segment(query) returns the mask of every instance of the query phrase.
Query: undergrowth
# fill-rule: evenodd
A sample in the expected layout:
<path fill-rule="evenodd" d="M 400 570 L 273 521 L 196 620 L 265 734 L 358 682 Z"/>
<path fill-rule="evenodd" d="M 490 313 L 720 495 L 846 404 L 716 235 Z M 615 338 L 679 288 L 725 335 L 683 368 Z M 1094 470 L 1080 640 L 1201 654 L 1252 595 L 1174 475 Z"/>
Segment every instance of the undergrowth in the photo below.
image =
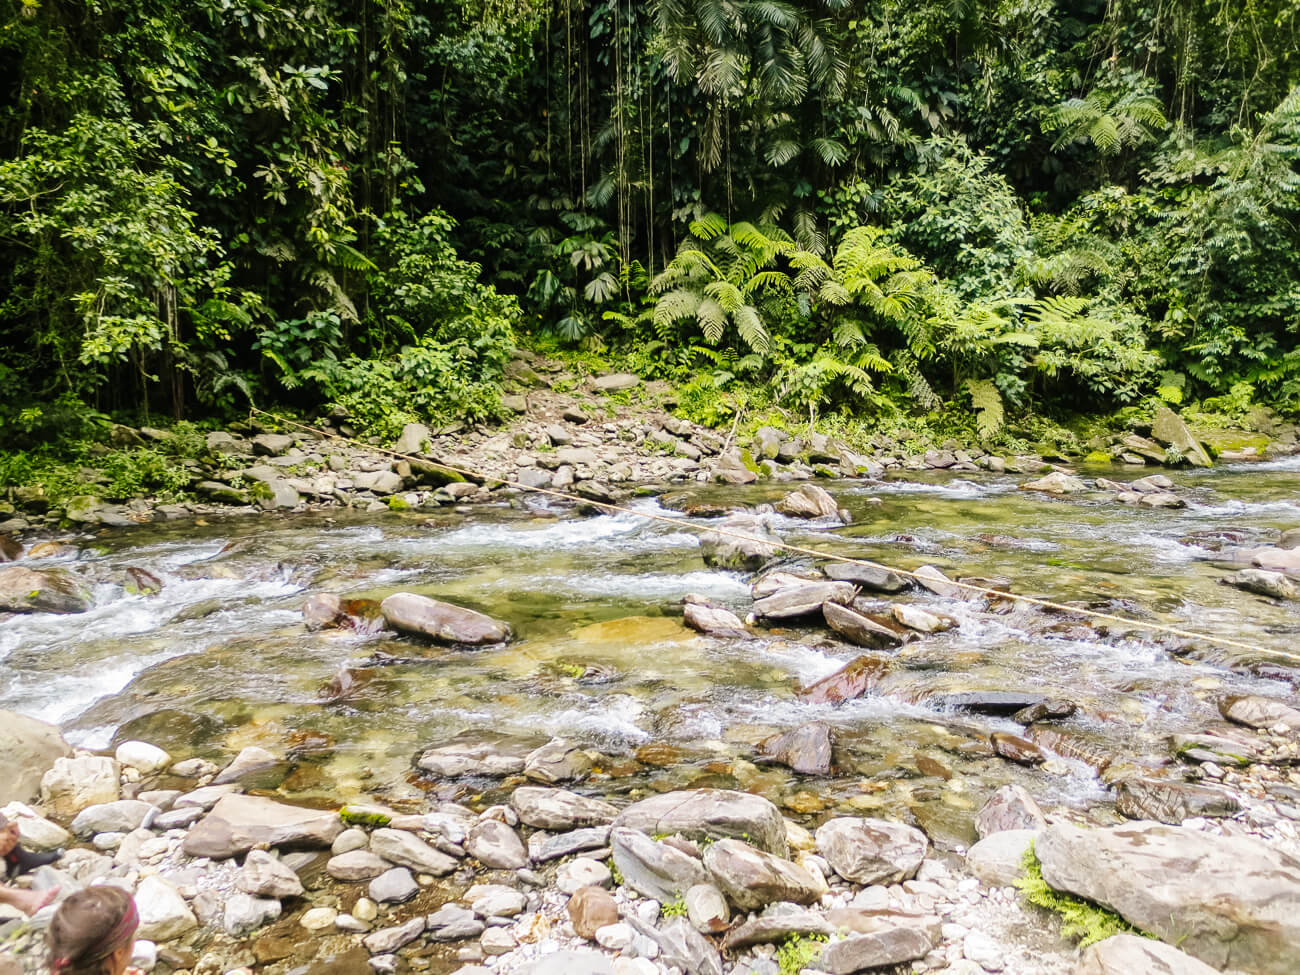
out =
<path fill-rule="evenodd" d="M 1041 865 L 1031 845 L 1022 859 L 1023 875 L 1014 883 L 1029 903 L 1052 912 L 1060 918 L 1060 932 L 1062 936 L 1078 942 L 1079 947 L 1085 947 L 1118 934 L 1146 935 L 1143 931 L 1132 926 L 1117 914 L 1090 901 L 1054 890 L 1047 884 L 1042 875 Z"/>
<path fill-rule="evenodd" d="M 813 965 L 820 955 L 827 938 L 823 935 L 791 935 L 779 947 L 776 956 L 780 975 L 798 975 L 804 969 Z"/>

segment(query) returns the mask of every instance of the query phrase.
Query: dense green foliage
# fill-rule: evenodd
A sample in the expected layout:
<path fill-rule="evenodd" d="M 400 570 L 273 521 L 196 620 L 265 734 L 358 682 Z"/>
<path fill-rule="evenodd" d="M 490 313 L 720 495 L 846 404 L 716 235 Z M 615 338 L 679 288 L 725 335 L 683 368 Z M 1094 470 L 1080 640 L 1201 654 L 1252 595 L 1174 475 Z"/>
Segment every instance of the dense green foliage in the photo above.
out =
<path fill-rule="evenodd" d="M 1154 398 L 1183 404 L 1215 397 L 1300 411 L 1300 9 L 1290 0 L 1136 2 L 768 0 L 384 0 L 380 3 L 117 0 L 14 0 L 0 17 L 0 67 L 9 93 L 0 120 L 0 430 L 34 439 L 78 409 L 220 415 L 266 400 L 310 408 L 338 402 L 374 432 L 389 433 L 410 418 L 493 417 L 503 368 L 517 339 L 544 337 L 622 357 L 641 372 L 679 380 L 686 411 L 719 422 L 748 402 L 801 415 L 879 416 L 961 409 L 991 438 L 1011 412 L 1108 410 Z"/>

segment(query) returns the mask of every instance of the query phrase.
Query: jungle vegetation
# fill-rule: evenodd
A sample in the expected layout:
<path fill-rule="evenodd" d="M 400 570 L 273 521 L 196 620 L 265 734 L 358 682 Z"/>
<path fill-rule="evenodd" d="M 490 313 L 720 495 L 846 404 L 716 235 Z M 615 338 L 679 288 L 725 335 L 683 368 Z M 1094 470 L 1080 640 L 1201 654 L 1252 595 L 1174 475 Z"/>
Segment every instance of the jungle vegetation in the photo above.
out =
<path fill-rule="evenodd" d="M 1201 404 L 1241 418 L 1260 405 L 1300 412 L 1300 6 L 1293 0 L 754 0 L 91 0 L 7 0 L 0 23 L 0 436 L 14 443 L 108 414 L 199 419 L 235 416 L 251 402 L 314 410 L 336 402 L 381 434 L 411 417 L 489 419 L 498 411 L 501 373 L 515 343 L 548 342 L 676 382 L 692 418 L 720 422 L 746 401 L 798 415 L 880 417 L 952 410 L 975 418 L 988 438 L 1013 414 L 1111 411 L 1144 403 Z"/>

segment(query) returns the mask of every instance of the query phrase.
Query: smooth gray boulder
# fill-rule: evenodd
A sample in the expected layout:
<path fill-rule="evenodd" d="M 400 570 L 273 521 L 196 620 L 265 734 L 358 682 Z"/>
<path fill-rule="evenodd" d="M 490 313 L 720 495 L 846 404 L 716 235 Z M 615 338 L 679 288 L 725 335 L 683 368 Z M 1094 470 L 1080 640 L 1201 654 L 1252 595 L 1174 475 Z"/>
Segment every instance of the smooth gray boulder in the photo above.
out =
<path fill-rule="evenodd" d="M 618 814 L 618 809 L 611 804 L 563 789 L 525 786 L 515 790 L 510 799 L 511 806 L 524 824 L 539 829 L 563 831 L 586 827 L 603 826 L 612 823 Z"/>
<path fill-rule="evenodd" d="M 7 710 L 0 710 L 0 782 L 6 783 L 6 795 L 8 799 L 26 803 L 38 799 L 42 777 L 59 758 L 71 758 L 73 751 L 56 726 Z"/>
<path fill-rule="evenodd" d="M 972 845 L 966 853 L 966 866 L 970 873 L 985 883 L 996 886 L 1011 886 L 1024 872 L 1022 865 L 1026 853 L 1040 833 L 1038 829 L 1011 829 L 994 832 Z"/>
<path fill-rule="evenodd" d="M 902 644 L 912 637 L 895 626 L 889 625 L 855 609 L 832 602 L 826 602 L 820 605 L 825 621 L 832 630 L 848 641 L 858 646 L 876 649 L 892 648 Z"/>
<path fill-rule="evenodd" d="M 312 848 L 328 848 L 344 827 L 337 812 L 295 807 L 265 798 L 231 793 L 220 799 L 206 816 L 193 826 L 183 842 L 183 850 L 188 856 L 221 859 L 242 854 L 259 845 Z"/>
<path fill-rule="evenodd" d="M 852 936 L 828 945 L 814 964 L 816 968 L 832 975 L 849 975 L 856 972 L 898 964 L 924 957 L 933 947 L 930 937 L 920 927 L 898 926 L 870 934 Z"/>
<path fill-rule="evenodd" d="M 907 825 L 886 820 L 844 817 L 826 821 L 815 833 L 816 847 L 838 875 L 851 882 L 870 885 L 898 883 L 915 875 L 928 849 L 928 840 L 923 832 Z"/>
<path fill-rule="evenodd" d="M 395 865 L 407 867 L 416 872 L 436 876 L 443 876 L 455 870 L 460 865 L 456 859 L 441 852 L 408 831 L 386 828 L 380 828 L 371 833 L 369 844 L 370 852 Z"/>
<path fill-rule="evenodd" d="M 481 821 L 469 830 L 465 848 L 468 854 L 478 859 L 487 867 L 497 869 L 518 869 L 528 865 L 529 857 L 522 841 L 514 830 L 504 823 L 489 819 Z"/>
<path fill-rule="evenodd" d="M 789 619 L 821 612 L 824 603 L 850 604 L 857 593 L 856 587 L 846 582 L 813 582 L 807 584 L 784 588 L 771 595 L 756 600 L 752 607 L 756 616 L 774 619 Z"/>
<path fill-rule="evenodd" d="M 1300 597 L 1300 590 L 1284 573 L 1252 568 L 1240 570 L 1220 579 L 1221 583 L 1255 594 L 1282 600 L 1292 600 Z"/>
<path fill-rule="evenodd" d="M 896 593 L 906 589 L 911 585 L 909 580 L 890 569 L 870 563 L 848 563 L 832 562 L 823 567 L 824 574 L 832 580 L 849 582 L 863 589 L 889 593 Z"/>
<path fill-rule="evenodd" d="M 1050 826 L 1034 844 L 1044 879 L 1053 888 L 1094 901 L 1118 913 L 1134 926 L 1153 933 L 1217 969 L 1233 968 L 1268 975 L 1289 975 L 1300 969 L 1300 860 L 1253 838 L 1218 836 L 1186 828 L 1144 822 L 1102 829 L 1084 829 L 1067 825 Z"/>
<path fill-rule="evenodd" d="M 650 835 L 664 835 L 679 833 L 691 839 L 710 839 L 741 838 L 761 849 L 780 856 L 788 855 L 784 821 L 778 809 L 767 799 L 744 792 L 715 789 L 699 789 L 666 793 L 644 799 L 625 808 L 614 821 L 614 827 L 635 829 Z"/>
<path fill-rule="evenodd" d="M 708 877 L 703 865 L 699 860 L 666 843 L 657 842 L 641 831 L 616 827 L 611 832 L 611 844 L 614 862 L 626 884 L 644 895 L 666 903 L 682 898 L 692 886 L 708 882 Z"/>
<path fill-rule="evenodd" d="M 380 610 L 389 626 L 400 632 L 424 636 L 442 643 L 477 645 L 505 642 L 512 635 L 509 625 L 493 619 L 479 612 L 412 593 L 395 593 L 381 601 Z"/>
<path fill-rule="evenodd" d="M 1281 700 L 1257 695 L 1226 697 L 1219 704 L 1220 713 L 1230 721 L 1253 728 L 1270 728 L 1281 725 L 1292 731 L 1300 731 L 1300 711 Z"/>

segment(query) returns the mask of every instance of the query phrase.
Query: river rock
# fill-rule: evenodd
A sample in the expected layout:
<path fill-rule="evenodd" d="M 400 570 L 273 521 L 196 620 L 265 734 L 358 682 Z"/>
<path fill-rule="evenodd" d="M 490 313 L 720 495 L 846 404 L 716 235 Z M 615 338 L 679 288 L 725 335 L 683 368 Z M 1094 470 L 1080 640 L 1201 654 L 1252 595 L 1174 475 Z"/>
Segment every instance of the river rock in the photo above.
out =
<path fill-rule="evenodd" d="M 743 838 L 764 851 L 781 856 L 788 855 L 785 824 L 778 809 L 767 799 L 743 792 L 715 789 L 698 789 L 659 794 L 639 801 L 625 808 L 614 821 L 614 827 L 633 829 L 652 835 L 679 833 L 692 839 Z"/>
<path fill-rule="evenodd" d="M 534 833 L 528 838 L 527 845 L 530 859 L 535 863 L 541 863 L 576 853 L 608 847 L 610 828 L 606 826 L 574 830 L 558 834 L 551 834 L 539 831 Z"/>
<path fill-rule="evenodd" d="M 1191 817 L 1220 817 L 1234 815 L 1241 805 L 1230 793 L 1218 788 L 1162 779 L 1131 777 L 1122 780 L 1116 784 L 1115 810 L 1129 819 L 1149 820 L 1176 825 Z"/>
<path fill-rule="evenodd" d="M 144 877 L 134 893 L 134 899 L 139 915 L 139 926 L 136 932 L 137 938 L 158 942 L 174 939 L 197 927 L 198 922 L 185 900 L 173 886 L 157 875 Z"/>
<path fill-rule="evenodd" d="M 393 867 L 371 880 L 368 889 L 369 897 L 377 903 L 402 903 L 414 897 L 420 889 L 409 869 L 403 867 Z"/>
<path fill-rule="evenodd" d="M 1062 472 L 1056 471 L 1038 479 L 1023 483 L 1019 485 L 1020 490 L 1044 492 L 1054 494 L 1070 494 L 1085 491 L 1088 486 L 1079 478 Z"/>
<path fill-rule="evenodd" d="M 1046 756 L 1036 744 L 1009 732 L 997 731 L 990 734 L 990 742 L 996 754 L 1011 761 L 1027 765 L 1041 764 L 1046 760 Z"/>
<path fill-rule="evenodd" d="M 850 604 L 858 591 L 851 583 L 839 582 L 815 582 L 783 589 L 774 594 L 754 601 L 753 610 L 757 616 L 776 619 L 789 619 L 820 612 L 824 603 Z"/>
<path fill-rule="evenodd" d="M 741 924 L 728 933 L 723 943 L 724 950 L 732 952 L 758 944 L 779 942 L 793 936 L 810 935 L 828 936 L 835 933 L 835 927 L 821 914 L 793 903 L 772 903 L 760 914 Z"/>
<path fill-rule="evenodd" d="M 1218 970 L 1209 966 L 1168 944 L 1129 934 L 1119 934 L 1095 943 L 1084 949 L 1074 975 L 1217 975 Z"/>
<path fill-rule="evenodd" d="M 693 629 L 706 634 L 725 637 L 744 637 L 749 635 L 742 620 L 733 613 L 726 609 L 694 602 L 687 602 L 684 607 L 684 623 Z"/>
<path fill-rule="evenodd" d="M 1252 593 L 1272 598 L 1289 600 L 1300 598 L 1300 589 L 1281 572 L 1269 571 L 1262 569 L 1244 569 L 1220 578 L 1221 583 Z"/>
<path fill-rule="evenodd" d="M 346 618 L 340 597 L 333 593 L 313 593 L 303 602 L 302 613 L 305 626 L 310 632 L 339 626 Z"/>
<path fill-rule="evenodd" d="M 523 773 L 527 778 L 549 785 L 577 780 L 586 777 L 594 766 L 593 756 L 576 743 L 558 737 L 534 750 L 524 758 Z"/>
<path fill-rule="evenodd" d="M 812 483 L 806 483 L 797 490 L 787 495 L 775 504 L 775 510 L 781 514 L 791 517 L 814 519 L 819 518 L 830 518 L 839 519 L 839 506 L 833 497 L 824 489 Z"/>
<path fill-rule="evenodd" d="M 73 758 L 58 758 L 42 778 L 40 787 L 42 803 L 58 817 L 69 819 L 87 807 L 116 801 L 120 795 L 119 770 L 114 759 L 97 756 L 84 756 Z"/>
<path fill-rule="evenodd" d="M 248 746 L 240 751 L 232 761 L 213 780 L 213 785 L 224 785 L 238 782 L 247 777 L 274 767 L 281 761 L 273 754 L 260 746 Z"/>
<path fill-rule="evenodd" d="M 766 519 L 759 516 L 745 515 L 733 515 L 721 521 L 717 527 L 746 536 L 741 538 L 716 532 L 707 532 L 698 536 L 702 558 L 706 565 L 728 569 L 756 571 L 777 555 L 780 549 L 780 539 L 771 529 Z"/>
<path fill-rule="evenodd" d="M 206 816 L 191 828 L 183 843 L 183 849 L 187 856 L 223 859 L 242 854 L 258 845 L 313 848 L 328 848 L 344 827 L 336 812 L 302 808 L 276 802 L 265 798 L 231 793 L 220 799 Z"/>
<path fill-rule="evenodd" d="M 634 374 L 625 372 L 621 373 L 612 373 L 594 377 L 591 381 L 594 388 L 601 392 L 611 392 L 625 390 L 638 386 L 641 382 L 640 377 Z"/>
<path fill-rule="evenodd" d="M 259 897 L 278 898 L 302 896 L 303 886 L 297 874 L 284 863 L 262 850 L 251 850 L 247 855 L 242 868 L 235 881 L 237 887 L 246 893 Z"/>
<path fill-rule="evenodd" d="M 804 702 L 839 704 L 862 696 L 875 687 L 892 666 L 887 658 L 863 655 L 856 658 L 838 671 L 819 680 L 799 691 L 796 696 Z"/>
<path fill-rule="evenodd" d="M 134 740 L 124 742 L 117 746 L 114 755 L 120 766 L 134 768 L 147 775 L 164 769 L 171 764 L 171 759 L 167 752 L 149 743 Z"/>
<path fill-rule="evenodd" d="M 1002 830 L 1026 830 L 1037 831 L 1047 828 L 1046 819 L 1039 805 L 1023 787 L 1012 783 L 999 788 L 981 808 L 975 817 L 975 826 L 978 837 L 985 838 Z"/>
<path fill-rule="evenodd" d="M 848 582 L 862 589 L 888 593 L 895 593 L 907 589 L 911 584 L 909 580 L 888 568 L 871 563 L 849 563 L 833 562 L 823 566 L 823 572 L 829 579 Z"/>
<path fill-rule="evenodd" d="M 968 591 L 956 584 L 941 570 L 932 565 L 923 565 L 914 570 L 912 577 L 919 585 L 942 598 L 958 599 L 966 597 Z"/>
<path fill-rule="evenodd" d="M 431 443 L 433 435 L 430 429 L 422 423 L 413 422 L 404 425 L 399 437 L 391 448 L 393 452 L 403 454 L 418 454 L 426 451 Z"/>
<path fill-rule="evenodd" d="M 922 831 L 903 824 L 884 820 L 845 817 L 828 820 L 815 833 L 817 851 L 822 854 L 835 872 L 848 881 L 865 885 L 898 883 L 915 875 L 928 850 L 928 840 Z"/>
<path fill-rule="evenodd" d="M 232 784 L 204 786 L 184 794 L 177 798 L 173 803 L 173 809 L 198 808 L 204 811 L 210 810 L 225 796 L 239 793 L 241 789 L 240 785 Z"/>
<path fill-rule="evenodd" d="M 1147 823 L 1136 823 L 1111 828 L 1085 829 L 1063 824 L 1048 827 L 1034 844 L 1045 881 L 1052 887 L 1111 908 L 1136 927 L 1153 933 L 1217 969 L 1233 968 L 1269 975 L 1289 975 L 1300 968 L 1300 860 L 1253 838 L 1220 836 L 1185 828 Z"/>
<path fill-rule="evenodd" d="M 57 824 L 39 815 L 31 808 L 22 802 L 14 801 L 0 808 L 0 814 L 19 827 L 19 841 L 25 849 L 40 852 L 57 849 L 69 845 L 73 835 Z"/>
<path fill-rule="evenodd" d="M 972 845 L 966 855 L 966 865 L 970 873 L 985 883 L 996 886 L 1011 886 L 1024 872 L 1022 865 L 1025 854 L 1030 848 L 1041 831 L 1034 829 L 1009 829 L 995 832 Z"/>
<path fill-rule="evenodd" d="M 372 955 L 390 954 L 413 941 L 425 932 L 426 918 L 417 916 L 401 925 L 375 931 L 363 938 L 362 943 Z"/>
<path fill-rule="evenodd" d="M 814 967 L 831 975 L 841 975 L 899 964 L 924 957 L 934 946 L 928 934 L 920 927 L 901 925 L 871 934 L 852 936 L 827 945 Z"/>
<path fill-rule="evenodd" d="M 515 790 L 509 803 L 524 824 L 535 828 L 553 831 L 570 830 L 582 827 L 604 826 L 613 822 L 619 810 L 611 804 L 561 789 L 525 786 Z"/>
<path fill-rule="evenodd" d="M 458 940 L 479 936 L 485 928 L 484 923 L 477 918 L 473 911 L 454 904 L 447 904 L 426 917 L 426 929 L 431 940 L 440 942 Z"/>
<path fill-rule="evenodd" d="M 504 823 L 489 819 L 477 823 L 469 832 L 465 847 L 467 853 L 476 858 L 486 866 L 495 869 L 518 869 L 528 865 L 529 860 L 527 852 L 517 833 Z"/>
<path fill-rule="evenodd" d="M 56 726 L 7 710 L 0 710 L 0 781 L 6 782 L 6 795 L 13 800 L 23 802 L 35 800 L 40 794 L 42 777 L 58 759 L 71 759 L 73 751 Z"/>
<path fill-rule="evenodd" d="M 250 440 L 254 455 L 262 456 L 276 456 L 287 452 L 295 444 L 295 437 L 291 435 L 271 433 L 263 433 L 255 436 Z"/>
<path fill-rule="evenodd" d="M 605 887 L 610 883 L 612 875 L 609 869 L 599 861 L 583 857 L 579 857 L 562 865 L 556 873 L 555 884 L 561 892 L 571 894 L 582 887 L 593 886 Z"/>
<path fill-rule="evenodd" d="M 380 609 L 389 626 L 400 632 L 421 635 L 442 643 L 478 645 L 504 642 L 510 638 L 511 632 L 508 625 L 478 612 L 417 594 L 401 592 L 390 595 L 381 602 Z"/>
<path fill-rule="evenodd" d="M 744 911 L 757 910 L 773 902 L 786 901 L 801 904 L 817 902 L 825 888 L 824 882 L 820 883 L 804 868 L 790 861 L 762 851 L 738 839 L 725 839 L 710 845 L 704 853 L 704 864 L 714 882 L 737 908 Z"/>
<path fill-rule="evenodd" d="M 838 634 L 855 645 L 877 649 L 889 648 L 901 645 L 906 639 L 903 634 L 869 615 L 833 602 L 825 602 L 821 607 L 824 619 L 829 627 Z"/>
<path fill-rule="evenodd" d="M 726 930 L 730 922 L 730 909 L 724 894 L 714 885 L 707 883 L 693 885 L 687 890 L 684 899 L 688 917 L 693 926 L 699 931 L 706 934 L 717 934 Z"/>
<path fill-rule="evenodd" d="M 470 775 L 502 777 L 521 773 L 529 750 L 513 743 L 480 743 L 464 742 L 435 747 L 424 752 L 417 762 L 417 767 L 443 778 L 454 778 Z"/>
<path fill-rule="evenodd" d="M 696 930 L 685 917 L 677 917 L 657 929 L 633 915 L 629 915 L 627 921 L 640 933 L 659 945 L 659 961 L 661 965 L 675 967 L 690 975 L 724 975 L 721 957 L 713 944 Z"/>
<path fill-rule="evenodd" d="M 594 886 L 585 886 L 576 890 L 568 902 L 567 911 L 576 931 L 580 937 L 591 940 L 601 928 L 618 923 L 619 912 L 617 903 L 612 895 L 602 887 Z"/>
<path fill-rule="evenodd" d="M 1201 467 L 1209 467 L 1213 464 L 1208 453 L 1198 440 L 1194 437 L 1182 419 L 1165 405 L 1156 410 L 1153 420 L 1151 434 L 1154 439 L 1175 449 L 1184 459 L 1194 466 Z"/>
<path fill-rule="evenodd" d="M 830 726 L 821 722 L 813 722 L 770 737 L 761 742 L 758 747 L 759 755 L 768 760 L 788 767 L 802 774 L 823 776 L 830 773 L 832 758 L 832 732 Z"/>
<path fill-rule="evenodd" d="M 928 635 L 952 629 L 958 625 L 958 621 L 950 616 L 932 613 L 920 607 L 904 604 L 897 604 L 891 607 L 891 612 L 895 620 L 904 627 Z"/>
<path fill-rule="evenodd" d="M 1300 711 L 1282 701 L 1257 695 L 1227 697 L 1219 702 L 1220 713 L 1229 720 L 1253 728 L 1270 728 L 1281 725 L 1292 731 L 1300 731 Z"/>
<path fill-rule="evenodd" d="M 326 871 L 332 878 L 345 882 L 356 882 L 372 880 L 391 868 L 391 864 L 368 850 L 354 849 L 332 857 L 326 864 Z"/>
<path fill-rule="evenodd" d="M 371 852 L 391 863 L 409 868 L 417 873 L 443 876 L 458 868 L 458 861 L 436 849 L 406 830 L 379 828 L 370 835 L 369 847 Z"/>
<path fill-rule="evenodd" d="M 62 569 L 32 570 L 20 565 L 2 565 L 0 569 L 0 612 L 69 614 L 85 612 L 93 606 L 93 599 L 90 593 L 76 577 Z"/>
<path fill-rule="evenodd" d="M 104 832 L 130 832 L 142 826 L 148 817 L 152 814 L 156 815 L 158 811 L 152 804 L 137 800 L 117 800 L 110 802 L 88 806 L 79 812 L 72 822 L 70 828 L 75 835 L 85 838 Z"/>
<path fill-rule="evenodd" d="M 673 846 L 655 841 L 639 830 L 615 827 L 611 832 L 611 844 L 614 862 L 626 884 L 644 895 L 666 903 L 681 898 L 690 887 L 707 881 L 707 875 L 700 861 Z"/>
<path fill-rule="evenodd" d="M 224 906 L 222 924 L 225 931 L 232 936 L 240 937 L 279 918 L 282 908 L 280 901 L 274 898 L 258 897 L 242 891 L 227 897 Z"/>

